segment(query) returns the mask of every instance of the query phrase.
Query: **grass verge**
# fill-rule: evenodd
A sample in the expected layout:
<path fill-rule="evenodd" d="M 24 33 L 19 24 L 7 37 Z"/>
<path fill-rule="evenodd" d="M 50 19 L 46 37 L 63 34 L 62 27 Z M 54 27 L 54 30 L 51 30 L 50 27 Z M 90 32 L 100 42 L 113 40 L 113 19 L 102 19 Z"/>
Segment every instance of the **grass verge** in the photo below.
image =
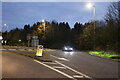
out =
<path fill-rule="evenodd" d="M 112 59 L 116 61 L 120 61 L 120 55 L 107 53 L 106 52 L 94 51 L 89 51 L 89 54 L 96 55 L 101 57 L 108 58 Z"/>

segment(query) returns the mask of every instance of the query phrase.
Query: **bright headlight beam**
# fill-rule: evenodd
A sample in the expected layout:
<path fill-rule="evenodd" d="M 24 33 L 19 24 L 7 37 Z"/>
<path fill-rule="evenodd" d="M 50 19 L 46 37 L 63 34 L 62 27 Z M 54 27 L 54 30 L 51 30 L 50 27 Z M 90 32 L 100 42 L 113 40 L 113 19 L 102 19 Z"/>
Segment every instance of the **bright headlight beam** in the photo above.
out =
<path fill-rule="evenodd" d="M 63 53 L 68 54 L 70 52 L 65 52 Z"/>
<path fill-rule="evenodd" d="M 73 48 L 70 48 L 70 50 L 73 50 Z"/>
<path fill-rule="evenodd" d="M 71 55 L 73 55 L 73 52 L 70 52 Z"/>
<path fill-rule="evenodd" d="M 65 50 L 69 50 L 66 48 L 65 46 Z"/>

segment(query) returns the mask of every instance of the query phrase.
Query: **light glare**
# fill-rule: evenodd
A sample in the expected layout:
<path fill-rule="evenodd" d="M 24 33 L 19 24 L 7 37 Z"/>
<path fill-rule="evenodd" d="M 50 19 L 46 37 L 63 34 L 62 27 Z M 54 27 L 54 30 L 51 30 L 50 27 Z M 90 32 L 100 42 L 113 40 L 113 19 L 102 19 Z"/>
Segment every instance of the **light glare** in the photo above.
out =
<path fill-rule="evenodd" d="M 45 20 L 42 20 L 42 22 L 45 22 Z"/>
<path fill-rule="evenodd" d="M 70 52 L 65 52 L 63 53 L 68 54 Z"/>
<path fill-rule="evenodd" d="M 73 55 L 73 52 L 70 52 L 71 55 Z"/>
<path fill-rule="evenodd" d="M 66 48 L 65 46 L 65 50 L 69 50 Z"/>
<path fill-rule="evenodd" d="M 7 24 L 4 24 L 4 26 L 7 26 Z"/>
<path fill-rule="evenodd" d="M 89 8 L 93 7 L 93 4 L 92 3 L 88 3 L 86 4 L 87 8 L 91 9 Z"/>
<path fill-rule="evenodd" d="M 73 48 L 70 48 L 70 50 L 73 50 Z"/>

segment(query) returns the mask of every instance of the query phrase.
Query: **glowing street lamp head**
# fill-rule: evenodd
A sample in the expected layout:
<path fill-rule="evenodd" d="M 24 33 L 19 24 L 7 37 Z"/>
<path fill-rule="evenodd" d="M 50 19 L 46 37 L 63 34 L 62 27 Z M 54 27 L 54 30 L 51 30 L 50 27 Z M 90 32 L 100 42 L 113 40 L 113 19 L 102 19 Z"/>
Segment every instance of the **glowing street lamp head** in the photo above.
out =
<path fill-rule="evenodd" d="M 42 20 L 42 22 L 45 22 L 45 20 Z"/>
<path fill-rule="evenodd" d="M 87 2 L 86 7 L 90 9 L 91 7 L 92 9 L 93 5 L 92 3 L 88 3 Z"/>
<path fill-rule="evenodd" d="M 4 26 L 7 26 L 7 24 L 4 24 Z"/>
<path fill-rule="evenodd" d="M 19 42 L 21 42 L 21 39 L 19 39 Z"/>

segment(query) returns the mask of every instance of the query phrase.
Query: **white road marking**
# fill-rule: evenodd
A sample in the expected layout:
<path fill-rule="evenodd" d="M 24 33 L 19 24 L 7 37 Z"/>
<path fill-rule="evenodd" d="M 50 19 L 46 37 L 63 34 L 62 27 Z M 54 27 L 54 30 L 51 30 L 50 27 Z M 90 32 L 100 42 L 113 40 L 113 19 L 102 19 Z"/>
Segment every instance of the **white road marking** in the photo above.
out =
<path fill-rule="evenodd" d="M 55 71 L 71 79 L 76 80 L 75 78 L 63 72 L 52 67 L 41 62 L 37 60 L 33 60 L 36 62 L 42 65 Z"/>
<path fill-rule="evenodd" d="M 60 60 L 69 61 L 68 59 L 63 58 L 59 58 L 55 56 L 51 55 L 49 55 L 55 58 Z"/>
<path fill-rule="evenodd" d="M 49 68 L 65 76 L 74 80 L 77 80 L 75 79 L 71 76 L 67 74 L 56 69 L 43 63 L 37 60 L 33 60 L 36 62 Z"/>
<path fill-rule="evenodd" d="M 58 63 L 50 62 L 44 62 L 42 63 L 49 64 L 56 64 Z"/>
<path fill-rule="evenodd" d="M 66 67 L 65 67 L 53 66 L 53 68 L 64 69 L 66 69 Z"/>
<path fill-rule="evenodd" d="M 58 57 L 51 55 L 49 56 L 51 56 L 58 59 Z"/>
<path fill-rule="evenodd" d="M 75 78 L 85 78 L 83 76 L 75 75 L 72 76 Z"/>
<path fill-rule="evenodd" d="M 57 63 L 65 67 L 74 72 L 87 78 L 92 78 L 84 74 L 73 69 L 57 61 L 54 61 Z"/>
<path fill-rule="evenodd" d="M 70 61 L 68 59 L 62 58 L 58 58 L 58 59 L 66 61 Z"/>

